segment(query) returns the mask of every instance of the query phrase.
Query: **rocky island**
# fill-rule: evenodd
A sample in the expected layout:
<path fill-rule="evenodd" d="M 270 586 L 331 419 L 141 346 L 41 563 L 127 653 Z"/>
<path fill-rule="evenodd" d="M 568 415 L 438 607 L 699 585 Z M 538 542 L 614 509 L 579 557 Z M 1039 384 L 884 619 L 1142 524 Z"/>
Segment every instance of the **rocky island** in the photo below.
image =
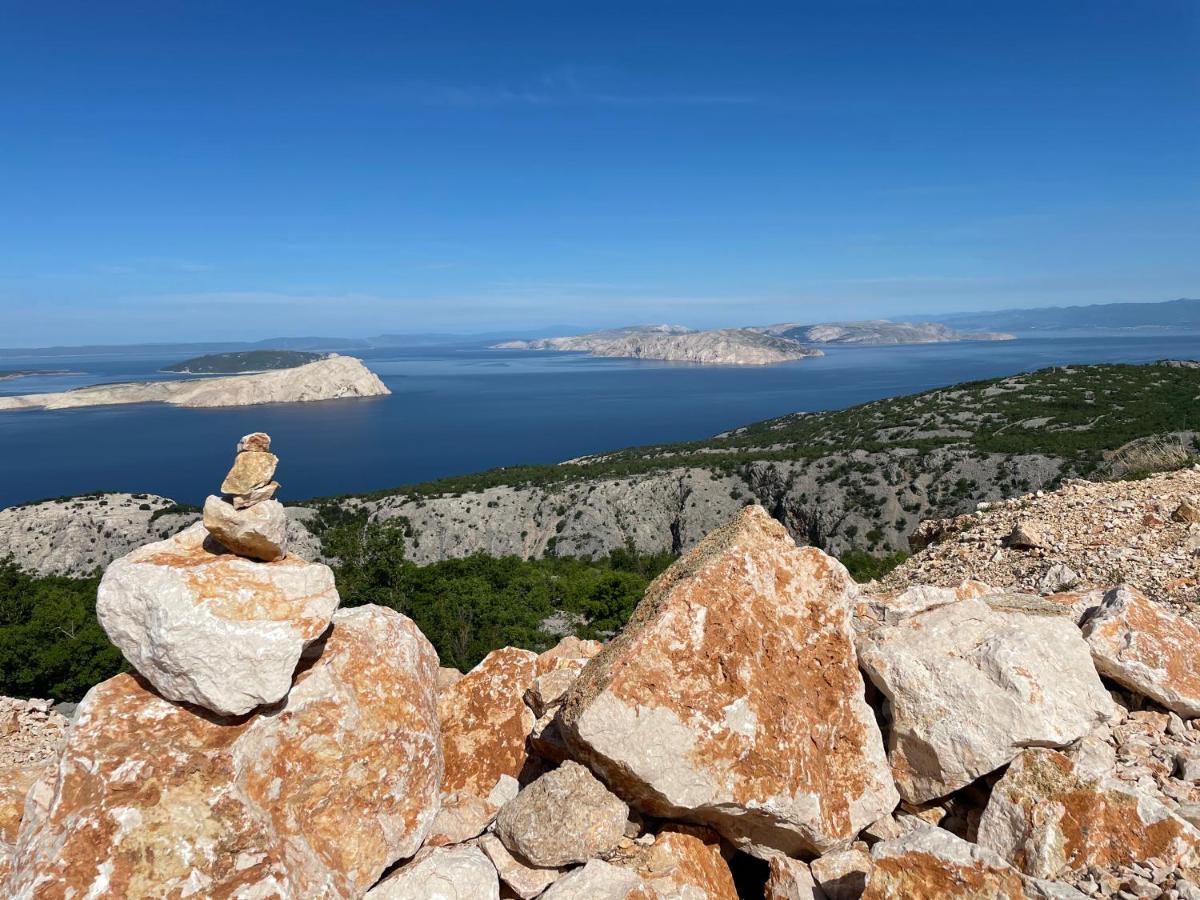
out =
<path fill-rule="evenodd" d="M 287 403 L 386 395 L 391 393 L 384 383 L 357 358 L 335 355 L 297 367 L 256 374 L 168 381 L 137 382 L 95 385 L 64 392 L 0 397 L 0 411 L 39 409 L 51 410 L 138 403 L 163 403 L 187 407 L 223 407 L 278 403 Z"/>
<path fill-rule="evenodd" d="M 758 329 L 764 333 L 808 343 L 825 344 L 864 344 L 879 345 L 939 343 L 970 341 L 996 341 L 1015 340 L 1015 335 L 1002 332 L 961 332 L 939 323 L 924 322 L 920 323 L 898 322 L 887 320 L 868 320 L 853 322 L 840 322 L 809 325 L 782 323 Z"/>
<path fill-rule="evenodd" d="M 494 345 L 493 349 L 551 350 L 562 352 L 587 352 L 593 356 L 644 359 L 717 365 L 767 365 L 821 356 L 821 351 L 805 347 L 795 341 L 743 329 L 724 329 L 705 331 L 694 331 L 678 326 L 664 325 L 615 329 L 574 336 L 525 341 L 511 341 Z"/>
<path fill-rule="evenodd" d="M 272 349 L 216 353 L 199 356 L 162 368 L 162 372 L 186 374 L 248 374 L 297 367 L 326 358 L 329 354 L 316 352 Z"/>

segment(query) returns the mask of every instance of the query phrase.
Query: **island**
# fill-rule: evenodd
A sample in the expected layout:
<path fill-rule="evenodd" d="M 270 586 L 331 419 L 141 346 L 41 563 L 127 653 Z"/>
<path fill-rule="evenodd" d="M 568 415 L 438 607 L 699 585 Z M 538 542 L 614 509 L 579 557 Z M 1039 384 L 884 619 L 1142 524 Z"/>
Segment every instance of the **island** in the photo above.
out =
<path fill-rule="evenodd" d="M 629 326 L 570 336 L 508 341 L 492 345 L 492 349 L 511 350 L 547 350 L 559 352 L 585 352 L 593 356 L 664 360 L 715 365 L 769 365 L 825 355 L 815 345 L 835 345 L 872 344 L 891 345 L 964 341 L 1014 340 L 1014 335 L 997 332 L 973 333 L 960 332 L 938 323 L 916 323 L 869 320 L 870 321 L 802 325 L 790 323 L 699 331 L 677 325 Z"/>
<path fill-rule="evenodd" d="M 356 358 L 332 354 L 327 357 L 301 366 L 264 373 L 178 380 L 99 384 L 62 392 L 6 396 L 0 396 L 0 411 L 33 410 L 50 410 L 138 403 L 162 403 L 185 407 L 227 407 L 277 403 L 290 403 L 388 395 L 390 391 L 377 376 Z"/>
<path fill-rule="evenodd" d="M 0 381 L 13 380 L 24 377 L 35 376 L 55 376 L 71 374 L 77 374 L 67 370 L 0 370 Z"/>
<path fill-rule="evenodd" d="M 248 351 L 217 353 L 199 356 L 165 367 L 160 371 L 172 373 L 214 375 L 219 374 L 247 374 L 293 368 L 327 358 L 327 353 L 274 349 L 261 349 Z"/>
<path fill-rule="evenodd" d="M 765 365 L 822 356 L 822 351 L 806 347 L 795 341 L 742 328 L 701 331 L 694 331 L 678 326 L 661 325 L 657 326 L 634 326 L 574 336 L 522 341 L 510 341 L 494 345 L 494 349 L 550 350 L 562 352 L 585 352 L 598 357 L 614 357 L 718 365 Z"/>

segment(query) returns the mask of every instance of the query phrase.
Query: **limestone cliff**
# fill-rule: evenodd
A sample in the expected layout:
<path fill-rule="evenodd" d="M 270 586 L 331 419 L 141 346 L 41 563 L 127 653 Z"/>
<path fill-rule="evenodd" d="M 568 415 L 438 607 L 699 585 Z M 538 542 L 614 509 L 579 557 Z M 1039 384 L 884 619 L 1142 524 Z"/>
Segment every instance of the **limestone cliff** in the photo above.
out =
<path fill-rule="evenodd" d="M 187 407 L 221 407 L 300 402 L 386 395 L 391 393 L 380 379 L 355 357 L 334 356 L 294 368 L 247 375 L 222 377 L 96 385 L 65 392 L 0 397 L 0 411 L 34 409 L 54 410 L 96 406 L 141 403 L 163 403 Z"/>

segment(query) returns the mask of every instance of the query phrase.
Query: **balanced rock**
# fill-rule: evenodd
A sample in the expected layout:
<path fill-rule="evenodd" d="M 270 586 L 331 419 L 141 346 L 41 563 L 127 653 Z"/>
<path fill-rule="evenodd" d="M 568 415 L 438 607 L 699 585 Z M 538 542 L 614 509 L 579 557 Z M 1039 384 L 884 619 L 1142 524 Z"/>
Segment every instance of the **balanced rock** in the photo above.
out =
<path fill-rule="evenodd" d="M 1017 757 L 993 789 L 979 825 L 978 842 L 1030 876 L 1038 878 L 1055 878 L 1093 866 L 1106 867 L 1139 863 L 1154 858 L 1170 866 L 1194 867 L 1200 864 L 1200 832 L 1155 799 L 1117 780 L 1084 778 L 1067 755 L 1049 749 L 1028 749 Z"/>
<path fill-rule="evenodd" d="M 466 845 L 451 847 L 427 848 L 365 894 L 365 900 L 499 900 L 500 893 L 498 877 L 495 867 L 478 847 Z"/>
<path fill-rule="evenodd" d="M 924 900 L 1023 900 L 1027 897 L 1024 881 L 1019 873 L 993 852 L 966 841 L 940 828 L 927 827 L 916 830 L 897 840 L 878 843 L 872 850 L 872 868 L 865 892 L 860 895 L 865 900 L 896 900 L 900 898 L 920 898 Z"/>
<path fill-rule="evenodd" d="M 1086 644 L 1069 618 L 997 612 L 981 599 L 970 599 L 932 609 L 866 635 L 859 641 L 859 658 L 864 670 L 886 698 L 892 720 L 888 751 L 899 792 L 906 801 L 921 802 L 944 796 L 1005 765 L 1027 745 L 1066 746 L 1112 716 L 1115 708 L 1095 670 Z"/>
<path fill-rule="evenodd" d="M 210 539 L 203 524 L 198 523 L 166 540 L 143 546 L 111 564 L 99 585 L 96 609 L 101 626 L 133 667 L 167 699 L 196 704 L 222 715 L 241 715 L 259 706 L 277 702 L 287 694 L 302 650 L 325 632 L 339 603 L 331 569 L 290 555 L 273 563 L 255 562 L 236 555 Z"/>
<path fill-rule="evenodd" d="M 615 796 L 583 766 L 568 760 L 558 768 L 539 777 L 526 787 L 500 811 L 496 821 L 496 833 L 508 849 L 533 865 L 543 867 L 558 867 L 584 862 L 612 850 L 623 838 L 629 811 L 625 803 Z"/>
<path fill-rule="evenodd" d="M 247 494 L 231 496 L 230 501 L 236 509 L 244 509 L 266 500 L 272 499 L 280 487 L 278 481 L 272 481 L 265 485 L 254 489 Z"/>
<path fill-rule="evenodd" d="M 206 500 L 203 509 L 203 526 L 221 545 L 239 555 L 271 563 L 286 556 L 288 524 L 285 509 L 277 500 L 265 500 L 239 509 L 234 504 L 211 494 Z"/>
<path fill-rule="evenodd" d="M 522 698 L 536 676 L 537 654 L 523 649 L 505 648 L 492 652 L 466 675 L 441 691 L 439 704 L 446 769 L 443 787 L 443 812 L 438 822 L 439 842 L 455 843 L 483 832 L 508 796 L 493 796 L 504 775 L 516 780 L 525 768 L 528 758 L 526 742 L 536 719 Z"/>
<path fill-rule="evenodd" d="M 233 465 L 225 477 L 220 488 L 221 493 L 228 495 L 245 495 L 256 489 L 271 483 L 278 463 L 278 458 L 270 452 L 248 450 L 237 453 Z"/>
<path fill-rule="evenodd" d="M 653 582 L 624 631 L 584 668 L 559 713 L 562 732 L 575 757 L 584 760 L 618 793 L 645 813 L 708 823 L 740 847 L 759 854 L 819 852 L 846 844 L 863 828 L 893 808 L 897 801 L 874 714 L 866 702 L 851 636 L 850 613 L 855 584 L 842 565 L 815 548 L 797 548 L 785 529 L 754 505 L 710 535 Z"/>
<path fill-rule="evenodd" d="M 479 846 L 495 866 L 501 881 L 515 894 L 523 900 L 532 900 L 540 895 L 567 870 L 560 868 L 531 866 L 514 856 L 494 834 L 486 834 L 479 839 Z"/>
<path fill-rule="evenodd" d="M 1120 586 L 1110 591 L 1098 608 L 1084 623 L 1083 630 L 1096 667 L 1100 673 L 1186 718 L 1200 718 L 1200 628 L 1190 621 L 1149 600 L 1134 587 Z"/>
<path fill-rule="evenodd" d="M 236 449 L 237 453 L 252 452 L 269 452 L 271 448 L 271 439 L 268 434 L 261 432 L 256 432 L 245 435 L 239 439 Z"/>
<path fill-rule="evenodd" d="M 11 896 L 156 898 L 178 896 L 303 898 L 361 896 L 391 864 L 418 851 L 437 808 L 442 769 L 435 692 L 437 654 L 410 619 L 381 607 L 365 606 L 338 612 L 319 656 L 308 658 L 285 702 L 270 711 L 242 718 L 217 718 L 165 700 L 134 675 L 121 674 L 93 688 L 79 706 L 45 804 L 26 804 L 8 890 Z"/>

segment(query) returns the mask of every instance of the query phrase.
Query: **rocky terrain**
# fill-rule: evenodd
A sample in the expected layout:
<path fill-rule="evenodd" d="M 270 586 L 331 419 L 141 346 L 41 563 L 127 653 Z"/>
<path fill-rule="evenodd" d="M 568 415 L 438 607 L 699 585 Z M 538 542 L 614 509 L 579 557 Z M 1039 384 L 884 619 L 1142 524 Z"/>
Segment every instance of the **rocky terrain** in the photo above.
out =
<path fill-rule="evenodd" d="M 101 582 L 96 611 L 134 670 L 95 685 L 67 725 L 42 702 L 0 701 L 0 893 L 11 898 L 201 896 L 275 898 L 657 900 L 900 898 L 1198 898 L 1200 892 L 1200 630 L 1180 596 L 1164 596 L 1153 554 L 1174 543 L 1165 539 L 1132 545 L 1140 564 L 1103 578 L 1105 557 L 1138 532 L 1117 522 L 1112 543 L 1097 543 L 1095 525 L 1154 504 L 1190 530 L 1200 471 L 1100 485 L 1068 484 L 1058 492 L 980 511 L 958 529 L 927 527 L 930 544 L 884 583 L 859 587 L 835 558 L 800 545 L 761 506 L 748 506 L 704 538 L 651 585 L 627 626 L 605 645 L 569 637 L 543 653 L 509 647 L 494 651 L 469 673 L 441 668 L 435 652 L 409 618 L 377 605 L 342 609 L 325 567 L 294 555 L 263 507 L 275 463 L 264 435 L 249 435 L 215 501 L 230 507 L 206 518 L 232 547 L 201 523 L 134 551 L 112 565 Z M 963 581 L 941 563 L 953 534 L 1006 534 L 1001 556 L 962 559 Z M 1080 591 L 1027 587 L 1028 561 L 1077 569 Z"/>
<path fill-rule="evenodd" d="M 0 396 L 0 411 L 36 409 L 55 410 L 86 407 L 138 403 L 164 403 L 187 407 L 221 407 L 300 402 L 386 395 L 390 392 L 383 382 L 358 359 L 334 355 L 327 358 L 293 368 L 249 375 L 96 385 L 58 393 Z"/>
<path fill-rule="evenodd" d="M 494 345 L 494 349 L 546 349 L 564 352 L 587 352 L 594 356 L 661 360 L 716 365 L 768 365 L 823 355 L 820 351 L 805 347 L 793 341 L 744 329 L 728 329 L 705 331 L 692 331 L 675 326 L 653 326 L 644 328 L 633 327 L 592 333 L 578 336 L 507 342 Z"/>
<path fill-rule="evenodd" d="M 926 322 L 922 323 L 894 322 L 887 320 L 869 320 L 865 321 L 810 325 L 782 323 L 758 329 L 765 333 L 806 343 L 827 344 L 913 344 L 967 341 L 998 341 L 1015 339 L 1014 335 L 1002 332 L 959 332 L 943 324 Z"/>

